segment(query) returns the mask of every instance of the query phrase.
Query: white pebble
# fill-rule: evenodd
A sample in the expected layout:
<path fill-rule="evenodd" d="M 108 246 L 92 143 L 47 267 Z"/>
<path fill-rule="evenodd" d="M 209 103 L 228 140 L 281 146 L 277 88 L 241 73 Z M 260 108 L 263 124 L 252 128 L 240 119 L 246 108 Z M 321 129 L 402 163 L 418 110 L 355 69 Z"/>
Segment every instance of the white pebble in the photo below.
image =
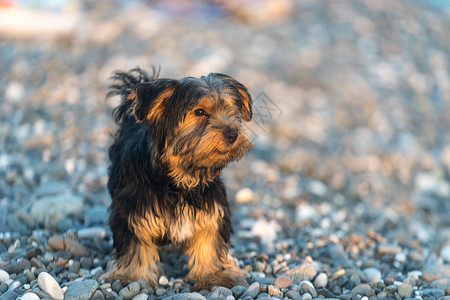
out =
<path fill-rule="evenodd" d="M 38 283 L 40 288 L 47 293 L 53 298 L 57 300 L 63 300 L 64 296 L 62 291 L 59 285 L 56 281 L 50 274 L 46 272 L 43 272 L 39 274 L 38 279 Z"/>
<path fill-rule="evenodd" d="M 30 292 L 29 292 L 25 294 L 20 298 L 23 300 L 38 300 L 40 299 L 39 296 L 34 293 Z"/>
<path fill-rule="evenodd" d="M 252 201 L 254 197 L 254 195 L 253 191 L 249 188 L 243 188 L 238 191 L 235 197 L 236 201 L 240 203 L 247 203 Z"/>
<path fill-rule="evenodd" d="M 360 300 L 368 300 L 368 297 L 367 296 L 363 296 Z"/>
<path fill-rule="evenodd" d="M 159 282 L 160 285 L 164 285 L 164 286 L 169 284 L 169 282 L 166 276 L 165 277 L 164 275 L 160 277 Z"/>
<path fill-rule="evenodd" d="M 100 227 L 93 227 L 89 228 L 85 228 L 78 230 L 78 238 L 81 239 L 89 238 L 94 237 L 104 238 L 106 236 L 106 232 L 104 228 Z"/>
<path fill-rule="evenodd" d="M 317 288 L 326 288 L 328 279 L 326 274 L 322 272 L 323 273 L 318 274 L 314 281 L 314 286 Z"/>
<path fill-rule="evenodd" d="M 367 277 L 369 282 L 373 281 L 377 281 L 380 280 L 382 275 L 381 274 L 380 270 L 379 270 L 376 268 L 371 267 L 363 270 L 364 273 Z"/>
<path fill-rule="evenodd" d="M 423 271 L 418 270 L 414 270 L 412 271 L 411 271 L 407 273 L 407 277 L 416 276 L 419 278 L 421 277 L 423 273 L 421 272 Z"/>
<path fill-rule="evenodd" d="M 302 300 L 308 300 L 312 299 L 312 298 L 311 294 L 307 293 L 304 293 L 302 296 Z"/>
<path fill-rule="evenodd" d="M 445 262 L 450 263 L 450 245 L 447 245 L 443 247 L 440 254 L 441 257 Z"/>
<path fill-rule="evenodd" d="M 133 297 L 132 300 L 147 300 L 148 296 L 148 295 L 144 293 L 140 293 L 142 294 L 139 294 Z"/>
<path fill-rule="evenodd" d="M 5 271 L 1 269 L 0 270 L 0 283 L 1 283 L 9 279 L 9 274 Z"/>

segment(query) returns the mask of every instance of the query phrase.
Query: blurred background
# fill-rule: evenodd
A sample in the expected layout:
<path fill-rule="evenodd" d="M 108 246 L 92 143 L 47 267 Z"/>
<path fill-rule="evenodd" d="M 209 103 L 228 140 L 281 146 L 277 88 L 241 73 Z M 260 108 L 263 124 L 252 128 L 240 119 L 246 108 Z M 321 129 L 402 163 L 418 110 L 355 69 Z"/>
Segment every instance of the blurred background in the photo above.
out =
<path fill-rule="evenodd" d="M 236 251 L 286 251 L 314 256 L 311 244 L 327 235 L 341 241 L 345 250 L 358 257 L 358 240 L 344 240 L 349 236 L 374 237 L 391 245 L 401 245 L 402 254 L 417 253 L 405 269 L 419 268 L 433 253 L 439 257 L 441 249 L 450 242 L 450 9 L 449 1 L 354 0 L 344 1 L 302 0 L 194 1 L 92 1 L 70 0 L 26 1 L 0 0 L 0 231 L 27 232 L 37 227 L 64 232 L 67 228 L 104 224 L 110 199 L 105 189 L 108 163 L 107 152 L 115 126 L 110 117 L 117 100 L 104 101 L 112 71 L 157 67 L 162 77 L 202 76 L 214 71 L 228 74 L 247 86 L 254 98 L 254 119 L 248 126 L 256 147 L 237 164 L 231 164 L 224 174 L 233 203 Z M 66 212 L 62 207 L 35 212 L 35 205 L 47 196 L 57 197 L 65 203 L 82 199 L 81 209 Z"/>

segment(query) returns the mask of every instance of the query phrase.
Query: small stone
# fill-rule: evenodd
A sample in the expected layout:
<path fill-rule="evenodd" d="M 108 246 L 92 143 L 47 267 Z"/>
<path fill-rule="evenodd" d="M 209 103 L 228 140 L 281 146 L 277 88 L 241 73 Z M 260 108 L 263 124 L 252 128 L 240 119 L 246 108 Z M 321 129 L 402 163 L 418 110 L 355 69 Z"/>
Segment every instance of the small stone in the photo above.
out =
<path fill-rule="evenodd" d="M 199 293 L 196 292 L 192 293 L 186 293 L 174 294 L 174 295 L 163 298 L 162 300 L 206 300 L 206 298 L 202 295 Z"/>
<path fill-rule="evenodd" d="M 120 280 L 117 280 L 112 283 L 111 287 L 114 292 L 119 293 L 124 287 Z"/>
<path fill-rule="evenodd" d="M 157 296 L 161 296 L 166 295 L 167 291 L 165 288 L 159 288 L 161 287 L 155 289 L 155 295 Z"/>
<path fill-rule="evenodd" d="M 125 287 L 120 290 L 119 295 L 123 297 L 126 300 L 133 298 L 136 295 L 140 292 L 140 286 L 138 282 L 132 282 Z"/>
<path fill-rule="evenodd" d="M 105 297 L 101 290 L 96 290 L 93 294 L 89 300 L 105 300 Z"/>
<path fill-rule="evenodd" d="M 73 253 L 74 256 L 83 255 L 87 257 L 88 253 L 85 247 L 81 244 L 76 241 L 64 237 L 58 236 L 54 236 L 49 239 L 48 243 L 53 249 L 58 250 L 68 250 Z"/>
<path fill-rule="evenodd" d="M 0 283 L 1 283 L 9 279 L 9 273 L 1 269 L 0 270 Z"/>
<path fill-rule="evenodd" d="M 244 298 L 247 296 L 253 298 L 255 298 L 258 294 L 260 290 L 260 285 L 258 282 L 254 282 L 254 283 L 250 285 L 242 295 L 241 297 Z"/>
<path fill-rule="evenodd" d="M 221 286 L 220 286 L 216 288 L 210 293 L 206 296 L 207 299 L 224 298 L 234 294 L 233 293 L 230 289 L 229 289 L 225 287 Z"/>
<path fill-rule="evenodd" d="M 5 292 L 5 293 L 1 295 L 1 300 L 13 300 L 17 299 L 18 295 L 15 291 L 9 291 Z"/>
<path fill-rule="evenodd" d="M 20 285 L 21 287 L 21 283 L 19 281 L 15 281 L 9 286 L 8 291 L 12 291 L 17 289 Z"/>
<path fill-rule="evenodd" d="M 441 250 L 440 255 L 443 260 L 448 263 L 450 263 L 450 245 L 448 245 L 444 246 Z"/>
<path fill-rule="evenodd" d="M 400 285 L 399 284 L 397 292 L 401 298 L 403 298 L 412 294 L 413 290 L 411 286 L 408 284 L 404 283 Z"/>
<path fill-rule="evenodd" d="M 240 203 L 246 203 L 250 202 L 254 199 L 254 195 L 253 191 L 249 188 L 243 188 L 238 191 L 235 197 L 236 201 Z"/>
<path fill-rule="evenodd" d="M 287 292 L 286 295 L 289 299 L 297 300 L 301 300 L 301 297 L 299 293 L 295 291 L 290 290 L 290 291 Z"/>
<path fill-rule="evenodd" d="M 36 221 L 40 223 L 44 223 L 47 218 L 51 216 L 55 217 L 54 224 L 60 219 L 64 218 L 70 214 L 81 214 L 83 210 L 84 205 L 82 197 L 71 194 L 62 194 L 60 195 L 55 195 L 42 197 L 32 204 L 31 208 L 30 213 Z"/>
<path fill-rule="evenodd" d="M 242 294 L 246 291 L 246 287 L 242 286 L 234 286 L 231 290 L 233 294 L 236 299 L 240 298 Z"/>
<path fill-rule="evenodd" d="M 312 299 L 312 295 L 308 293 L 304 293 L 301 298 L 303 300 L 308 300 Z"/>
<path fill-rule="evenodd" d="M 372 288 L 367 284 L 360 284 L 358 285 L 352 289 L 352 296 L 356 295 L 365 296 L 372 296 L 374 292 Z"/>
<path fill-rule="evenodd" d="M 283 294 L 278 287 L 271 285 L 269 285 L 268 288 L 268 294 L 271 296 L 278 297 L 282 297 L 283 295 Z"/>
<path fill-rule="evenodd" d="M 378 247 L 378 253 L 381 255 L 394 255 L 399 253 L 402 251 L 401 247 L 393 245 L 385 244 L 380 244 Z"/>
<path fill-rule="evenodd" d="M 6 292 L 8 289 L 9 288 L 8 281 L 6 281 L 0 284 L 0 293 L 2 293 L 2 294 Z"/>
<path fill-rule="evenodd" d="M 132 298 L 132 300 L 146 300 L 148 299 L 148 295 L 144 293 L 141 293 L 137 295 Z"/>
<path fill-rule="evenodd" d="M 88 228 L 78 229 L 78 238 L 80 239 L 93 238 L 97 237 L 100 238 L 104 238 L 106 235 L 106 230 L 102 227 L 92 227 Z"/>
<path fill-rule="evenodd" d="M 302 293 L 308 293 L 314 298 L 318 297 L 317 296 L 317 293 L 313 285 L 310 281 L 302 281 L 299 285 L 300 289 Z"/>
<path fill-rule="evenodd" d="M 89 300 L 96 290 L 98 286 L 98 284 L 96 280 L 84 280 L 86 281 L 76 282 L 69 286 L 65 294 L 65 295 L 64 299 L 69 300 Z"/>
<path fill-rule="evenodd" d="M 274 283 L 275 286 L 281 288 L 286 288 L 291 286 L 292 282 L 291 278 L 283 275 L 284 276 L 281 276 L 277 277 Z"/>
<path fill-rule="evenodd" d="M 40 255 L 42 255 L 42 250 L 39 248 L 35 247 L 31 249 L 26 253 L 25 257 L 28 259 L 30 259 L 36 257 Z"/>
<path fill-rule="evenodd" d="M 81 268 L 86 269 L 91 269 L 93 265 L 93 259 L 90 257 L 82 257 L 80 260 Z"/>
<path fill-rule="evenodd" d="M 168 278 L 166 276 L 162 275 L 159 279 L 159 285 L 166 286 L 169 284 Z"/>
<path fill-rule="evenodd" d="M 38 277 L 38 282 L 39 286 L 43 291 L 47 293 L 53 298 L 57 300 L 63 300 L 64 296 L 61 289 L 59 285 L 56 281 L 49 273 L 45 272 L 41 272 Z"/>
<path fill-rule="evenodd" d="M 22 296 L 21 297 L 22 300 L 38 300 L 40 299 L 39 296 L 34 293 L 30 292 L 28 292 Z"/>
<path fill-rule="evenodd" d="M 374 281 L 382 280 L 381 279 L 381 272 L 377 268 L 373 268 L 371 267 L 363 270 L 364 274 L 366 275 L 369 282 Z"/>
<path fill-rule="evenodd" d="M 317 288 L 325 288 L 327 287 L 328 279 L 327 275 L 323 272 L 318 274 L 314 281 L 314 286 Z"/>
<path fill-rule="evenodd" d="M 78 273 L 80 270 L 80 262 L 78 261 L 73 261 L 71 265 L 69 267 L 69 272 Z"/>
<path fill-rule="evenodd" d="M 292 269 L 287 271 L 286 274 L 292 278 L 294 283 L 298 283 L 304 280 L 308 280 L 309 281 L 313 279 L 316 276 L 317 272 L 317 268 L 316 264 L 307 262 L 306 262 Z"/>

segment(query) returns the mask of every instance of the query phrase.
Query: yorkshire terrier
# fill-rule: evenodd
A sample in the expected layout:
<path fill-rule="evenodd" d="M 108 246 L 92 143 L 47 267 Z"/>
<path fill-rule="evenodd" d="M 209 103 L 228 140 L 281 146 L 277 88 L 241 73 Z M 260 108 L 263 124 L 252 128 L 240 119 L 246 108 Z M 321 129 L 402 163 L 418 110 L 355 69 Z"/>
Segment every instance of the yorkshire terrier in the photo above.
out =
<path fill-rule="evenodd" d="M 245 152 L 252 148 L 253 143 L 244 130 L 243 121 L 248 122 L 252 119 L 252 99 L 246 87 L 234 79 L 226 75 L 214 73 L 199 78 L 187 77 L 180 80 L 159 78 L 154 69 L 152 77 L 138 68 L 127 72 L 117 72 L 107 97 L 118 95 L 122 98 L 120 105 L 114 109 L 113 116 L 119 127 L 109 151 L 110 162 L 108 188 L 112 199 L 109 222 L 113 237 L 113 254 L 109 265 L 111 269 L 102 277 L 108 280 L 118 279 L 127 282 L 142 278 L 157 287 L 160 271 L 158 267 L 160 246 L 170 243 L 180 247 L 189 257 L 188 266 L 190 270 L 187 279 L 195 281 L 194 288 L 198 290 L 215 286 L 247 285 L 243 272 L 238 267 L 230 250 L 230 236 L 232 230 L 225 186 L 219 176 L 229 162 L 239 160 Z"/>

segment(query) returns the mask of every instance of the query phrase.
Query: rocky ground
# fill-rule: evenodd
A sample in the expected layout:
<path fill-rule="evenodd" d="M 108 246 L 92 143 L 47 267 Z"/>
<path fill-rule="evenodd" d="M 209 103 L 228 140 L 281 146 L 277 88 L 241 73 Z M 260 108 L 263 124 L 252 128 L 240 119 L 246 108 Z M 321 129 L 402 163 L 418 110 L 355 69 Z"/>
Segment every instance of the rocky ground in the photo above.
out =
<path fill-rule="evenodd" d="M 345 300 L 404 299 L 450 299 L 450 31 L 450 14 L 442 1 L 376 1 L 372 0 L 336 1 L 304 0 L 296 2 L 260 0 L 237 6 L 237 1 L 206 3 L 163 2 L 115 4 L 107 1 L 63 1 L 57 7 L 28 10 L 14 8 L 14 1 L 0 1 L 0 299 L 37 299 L 41 298 L 70 299 L 293 299 L 330 298 Z M 129 285 L 102 283 L 98 279 L 105 271 L 112 245 L 111 234 L 105 223 L 110 199 L 106 191 L 107 149 L 115 128 L 110 117 L 115 101 L 104 102 L 110 75 L 115 69 L 128 70 L 138 65 L 147 69 L 152 65 L 161 66 L 161 76 L 168 77 L 200 76 L 212 71 L 229 74 L 248 86 L 255 99 L 253 123 L 248 126 L 256 147 L 238 163 L 230 166 L 223 175 L 229 189 L 234 223 L 234 252 L 248 279 L 249 287 L 219 288 L 209 291 L 192 291 L 192 283 L 182 280 L 187 272 L 186 257 L 176 252 L 168 252 L 163 255 L 165 274 L 155 288 L 140 280 Z"/>

